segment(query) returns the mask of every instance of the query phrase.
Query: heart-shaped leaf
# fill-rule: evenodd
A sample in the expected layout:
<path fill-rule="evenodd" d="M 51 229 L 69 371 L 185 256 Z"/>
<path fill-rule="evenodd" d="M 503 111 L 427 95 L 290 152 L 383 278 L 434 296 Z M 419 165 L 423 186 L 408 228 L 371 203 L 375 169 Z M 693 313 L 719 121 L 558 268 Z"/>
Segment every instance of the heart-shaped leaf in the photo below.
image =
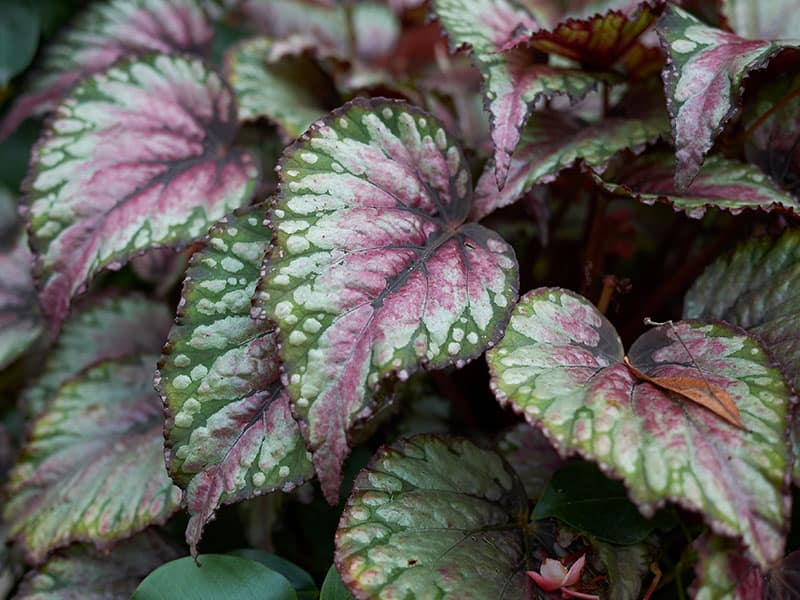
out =
<path fill-rule="evenodd" d="M 749 161 L 757 165 L 779 185 L 796 196 L 800 196 L 800 154 L 798 150 L 800 135 L 800 74 L 793 77 L 780 77 L 766 84 L 760 89 L 754 102 L 746 108 L 742 118 L 745 129 L 745 153 Z"/>
<path fill-rule="evenodd" d="M 498 450 L 514 469 L 523 483 L 527 494 L 530 499 L 536 499 L 540 498 L 552 475 L 564 463 L 560 457 L 540 430 L 532 427 L 526 423 L 522 423 L 504 433 L 498 442 Z"/>
<path fill-rule="evenodd" d="M 755 239 L 741 245 L 733 252 L 720 258 L 708 268 L 687 293 L 684 304 L 684 316 L 688 318 L 721 319 L 744 328 L 762 340 L 795 390 L 800 390 L 800 348 L 797 341 L 800 336 L 800 301 L 795 292 L 800 282 L 800 231 L 788 231 L 777 239 Z M 800 461 L 795 460 L 794 480 L 800 483 Z M 793 432 L 798 433 L 800 422 L 796 417 Z"/>
<path fill-rule="evenodd" d="M 576 452 L 598 463 L 606 472 L 625 481 L 631 497 L 646 517 L 652 516 L 656 508 L 669 500 L 703 513 L 712 528 L 723 535 L 742 537 L 753 560 L 764 566 L 782 556 L 788 516 L 787 477 L 790 459 L 785 441 L 791 392 L 757 340 L 729 326 L 692 321 L 671 323 L 649 330 L 628 351 L 632 366 L 650 377 L 698 377 L 725 390 L 738 406 L 745 429 L 737 428 L 705 408 L 635 377 L 623 362 L 623 347 L 613 327 L 586 299 L 565 290 L 544 288 L 527 293 L 516 307 L 502 341 L 486 354 L 497 399 L 524 413 L 531 424 L 540 426 L 564 455 Z"/>
<path fill-rule="evenodd" d="M 330 106 L 332 83 L 312 59 L 304 56 L 287 56 L 274 61 L 270 60 L 269 54 L 274 44 L 270 38 L 260 37 L 243 41 L 227 51 L 225 61 L 226 78 L 234 91 L 239 107 L 239 116 L 241 120 L 269 119 L 277 124 L 288 138 L 296 138 L 313 122 L 327 112 Z"/>
<path fill-rule="evenodd" d="M 510 40 L 520 37 L 519 31 L 535 32 L 539 27 L 527 11 L 508 0 L 433 0 L 434 12 L 447 32 L 453 52 L 463 46 L 471 47 L 475 62 L 484 79 L 485 105 L 490 117 L 497 185 L 502 188 L 506 179 L 513 153 L 520 139 L 520 134 L 537 99 L 566 93 L 572 100 L 578 100 L 594 89 L 604 76 L 575 69 L 552 67 L 539 61 L 536 51 L 523 47 L 501 51 Z"/>
<path fill-rule="evenodd" d="M 22 404 L 28 415 L 38 415 L 54 393 L 62 384 L 86 368 L 101 361 L 121 358 L 128 355 L 157 352 L 163 343 L 172 322 L 171 314 L 164 304 L 134 296 L 93 299 L 79 310 L 65 325 L 54 347 L 48 355 L 42 372 L 23 393 Z"/>
<path fill-rule="evenodd" d="M 199 3 L 194 0 L 112 0 L 92 4 L 44 50 L 40 65 L 31 76 L 26 92 L 17 98 L 0 123 L 0 139 L 6 138 L 25 118 L 54 110 L 66 92 L 86 76 L 102 71 L 124 56 L 142 54 L 148 52 L 181 53 L 203 53 L 210 45 L 213 32 Z"/>
<path fill-rule="evenodd" d="M 559 172 L 581 161 L 594 170 L 602 171 L 610 159 L 619 151 L 629 149 L 635 152 L 642 151 L 646 144 L 668 134 L 669 126 L 666 114 L 659 105 L 652 105 L 652 110 L 642 117 L 610 117 L 593 124 L 564 112 L 549 111 L 537 113 L 525 129 L 510 164 L 508 178 L 501 192 L 498 188 L 491 165 L 487 166 L 476 185 L 474 205 L 472 216 L 478 219 L 497 209 L 515 202 L 538 183 L 547 183 L 553 181 Z"/>
<path fill-rule="evenodd" d="M 686 190 L 697 175 L 708 151 L 726 123 L 738 115 L 743 82 L 747 74 L 755 69 L 764 68 L 773 57 L 783 49 L 800 45 L 800 39 L 777 42 L 745 39 L 709 26 L 687 12 L 670 4 L 659 21 L 658 31 L 669 58 L 668 64 L 662 74 L 676 150 L 675 186 L 680 191 Z"/>
<path fill-rule="evenodd" d="M 585 19 L 569 19 L 561 23 L 552 31 L 537 31 L 532 34 L 528 42 L 531 47 L 541 51 L 560 55 L 580 63 L 590 69 L 608 69 L 625 56 L 634 46 L 639 38 L 656 20 L 663 9 L 663 3 L 657 2 L 652 5 L 648 2 L 642 2 L 631 15 L 619 10 L 612 10 L 602 14 L 596 14 Z"/>
<path fill-rule="evenodd" d="M 463 223 L 469 212 L 472 192 L 469 168 L 461 152 L 435 118 L 401 101 L 356 99 L 314 124 L 302 138 L 285 152 L 280 164 L 281 194 L 271 214 L 276 243 L 266 267 L 260 301 L 267 316 L 276 320 L 281 330 L 281 352 L 294 410 L 306 424 L 305 433 L 327 500 L 337 502 L 343 460 L 349 452 L 347 434 L 353 423 L 370 415 L 371 390 L 392 373 L 404 380 L 422 364 L 432 369 L 471 361 L 500 336 L 517 293 L 518 269 L 512 248 L 495 233 L 474 223 Z"/>
<path fill-rule="evenodd" d="M 27 574 L 14 597 L 17 600 L 128 600 L 142 579 L 158 566 L 179 556 L 177 550 L 152 532 L 144 532 L 114 546 L 110 552 L 101 552 L 89 546 L 75 545 L 55 554 L 40 568 Z"/>
<path fill-rule="evenodd" d="M 778 206 L 793 212 L 800 212 L 800 201 L 777 187 L 755 166 L 719 156 L 711 156 L 706 161 L 698 175 L 685 191 L 679 192 L 674 184 L 673 173 L 673 154 L 657 152 L 614 165 L 602 175 L 592 174 L 597 184 L 612 194 L 635 198 L 649 204 L 659 201 L 672 205 L 676 210 L 685 211 L 691 218 L 699 218 L 704 215 L 707 207 L 717 207 L 737 214 L 744 209 L 750 208 L 769 211 Z"/>
<path fill-rule="evenodd" d="M 719 0 L 719 8 L 722 20 L 725 25 L 739 35 L 746 38 L 761 40 L 772 40 L 796 37 L 800 28 L 800 13 L 794 0 L 771 0 L 767 2 L 754 2 L 750 0 Z"/>
<path fill-rule="evenodd" d="M 152 373 L 156 358 L 144 356 L 118 361 L 107 361 L 88 369 L 61 387 L 44 412 L 34 423 L 20 460 L 9 476 L 9 500 L 4 509 L 13 536 L 19 538 L 31 562 L 41 563 L 49 551 L 76 541 L 88 541 L 102 549 L 150 525 L 163 523 L 178 507 L 182 494 L 168 477 L 163 460 L 163 418 L 160 400 L 152 388 Z"/>
<path fill-rule="evenodd" d="M 218 507 L 279 489 L 287 491 L 311 476 L 312 469 L 300 431 L 292 416 L 287 394 L 280 382 L 276 334 L 266 321 L 250 319 L 250 307 L 271 233 L 262 222 L 263 209 L 249 209 L 240 214 L 229 216 L 211 229 L 204 248 L 193 255 L 187 272 L 176 322 L 169 335 L 156 380 L 167 410 L 166 439 L 168 467 L 175 482 L 185 489 L 187 507 L 191 517 L 185 533 L 194 554 L 204 526 L 213 517 Z"/>
<path fill-rule="evenodd" d="M 236 107 L 230 91 L 219 76 L 195 59 L 162 55 L 150 55 L 122 63 L 81 83 L 61 105 L 34 152 L 29 182 L 30 224 L 38 274 L 42 281 L 41 300 L 43 310 L 55 329 L 65 319 L 71 299 L 100 269 L 121 265 L 137 253 L 155 246 L 185 243 L 203 234 L 212 223 L 249 199 L 257 173 L 248 154 L 231 147 L 237 126 Z"/>
<path fill-rule="evenodd" d="M 527 523 L 527 498 L 522 484 L 510 466 L 496 453 L 484 450 L 465 440 L 419 436 L 381 448 L 357 478 L 341 519 L 336 536 L 335 561 L 345 583 L 358 599 L 382 597 L 423 598 L 503 598 L 507 600 L 523 600 L 531 597 L 531 586 L 525 573 L 526 563 L 524 534 Z"/>

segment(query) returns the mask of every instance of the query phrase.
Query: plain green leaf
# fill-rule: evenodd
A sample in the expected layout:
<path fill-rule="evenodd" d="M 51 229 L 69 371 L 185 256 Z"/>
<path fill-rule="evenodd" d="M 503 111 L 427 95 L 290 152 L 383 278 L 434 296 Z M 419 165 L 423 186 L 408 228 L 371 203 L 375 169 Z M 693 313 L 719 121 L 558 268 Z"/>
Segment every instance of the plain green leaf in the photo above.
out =
<path fill-rule="evenodd" d="M 290 583 L 297 593 L 299 600 L 310 600 L 315 599 L 320 595 L 315 582 L 308 572 L 291 562 L 277 555 L 259 549 L 245 548 L 232 551 L 228 554 L 253 560 L 260 563 L 284 576 Z"/>
<path fill-rule="evenodd" d="M 4 3 L 2 9 L 3 17 L 0 21 L 0 85 L 5 85 L 8 81 L 27 67 L 33 58 L 38 45 L 40 24 L 38 15 L 28 7 L 22 4 Z"/>
<path fill-rule="evenodd" d="M 191 557 L 185 557 L 165 564 L 154 571 L 142 582 L 132 596 L 130 600 L 220 600 L 296 600 L 297 596 L 289 581 L 281 574 L 253 560 L 235 556 L 208 554 L 198 556 L 199 568 Z"/>
<path fill-rule="evenodd" d="M 321 589 L 320 600 L 354 600 L 354 597 L 348 589 L 344 585 L 341 578 L 334 565 L 332 565 L 329 570 L 326 576 Z"/>

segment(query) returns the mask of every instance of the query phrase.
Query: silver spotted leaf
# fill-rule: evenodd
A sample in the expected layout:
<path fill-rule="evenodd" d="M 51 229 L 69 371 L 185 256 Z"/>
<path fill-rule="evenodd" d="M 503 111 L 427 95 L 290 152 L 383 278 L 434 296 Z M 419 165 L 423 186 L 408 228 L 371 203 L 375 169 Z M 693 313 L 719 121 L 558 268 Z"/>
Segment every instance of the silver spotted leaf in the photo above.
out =
<path fill-rule="evenodd" d="M 225 72 L 239 106 L 239 119 L 245 121 L 265 118 L 276 123 L 288 138 L 295 138 L 305 131 L 310 124 L 328 112 L 332 98 L 330 80 L 311 58 L 304 56 L 286 56 L 272 60 L 269 54 L 276 44 L 268 37 L 257 37 L 240 42 L 227 51 L 225 59 Z"/>
<path fill-rule="evenodd" d="M 527 498 L 523 486 L 511 467 L 496 453 L 481 449 L 466 440 L 422 435 L 381 448 L 357 478 L 339 524 L 336 536 L 335 562 L 344 582 L 357 599 L 398 597 L 408 599 L 446 598 L 456 600 L 495 598 L 506 600 L 526 600 L 531 597 L 533 587 L 525 573 L 526 563 L 524 534 L 528 519 Z"/>
<path fill-rule="evenodd" d="M 99 362 L 131 355 L 156 353 L 163 344 L 172 322 L 171 314 L 164 304 L 136 296 L 93 298 L 80 307 L 64 326 L 55 345 L 48 354 L 41 373 L 22 394 L 22 407 L 29 416 L 37 416 L 61 385 L 88 367 Z"/>
<path fill-rule="evenodd" d="M 684 318 L 719 319 L 740 326 L 761 339 L 796 391 L 800 390 L 800 301 L 794 293 L 800 283 L 800 231 L 786 231 L 779 239 L 755 239 L 741 245 L 733 252 L 722 257 L 706 269 L 689 290 L 684 301 Z M 795 460 L 794 481 L 800 483 L 800 461 Z M 800 433 L 800 416 L 796 412 L 793 437 Z"/>
<path fill-rule="evenodd" d="M 151 525 L 164 523 L 180 504 L 181 492 L 170 480 L 163 462 L 163 414 L 159 398 L 152 388 L 152 375 L 155 357 L 144 356 L 108 361 L 89 368 L 63 385 L 42 414 L 35 420 L 19 461 L 9 475 L 8 499 L 3 515 L 11 526 L 11 535 L 20 541 L 30 561 L 41 564 L 50 551 L 77 541 L 91 542 L 101 549 Z"/>
<path fill-rule="evenodd" d="M 211 224 L 233 209 L 248 202 L 258 173 L 249 155 L 231 146 L 238 125 L 235 101 L 224 80 L 198 60 L 158 53 L 116 63 L 113 67 L 82 82 L 64 99 L 35 149 L 28 181 L 29 222 L 32 246 L 37 257 L 37 274 L 41 281 L 40 299 L 43 311 L 55 330 L 66 317 L 71 299 L 103 268 L 117 268 L 137 254 L 156 246 L 182 244 L 201 236 Z"/>
<path fill-rule="evenodd" d="M 800 46 L 800 39 L 781 41 L 749 40 L 709 26 L 687 12 L 670 4 L 658 23 L 658 31 L 669 60 L 662 74 L 676 150 L 675 186 L 679 191 L 685 190 L 693 181 L 714 141 L 727 123 L 739 114 L 744 79 L 750 71 L 766 67 L 770 60 L 783 49 Z"/>
<path fill-rule="evenodd" d="M 101 552 L 89 546 L 74 545 L 51 556 L 45 564 L 26 574 L 13 600 L 128 600 L 140 582 L 155 568 L 180 556 L 177 550 L 153 532 L 146 531 L 117 544 L 108 552 Z"/>
<path fill-rule="evenodd" d="M 650 378 L 680 378 L 723 390 L 737 406 L 744 428 L 738 428 L 703 406 L 640 379 L 622 362 L 625 354 L 615 327 L 584 298 L 559 288 L 540 288 L 525 295 L 516 307 L 502 340 L 487 354 L 494 393 L 501 402 L 524 414 L 529 423 L 541 428 L 563 455 L 577 453 L 595 462 L 611 476 L 622 479 L 642 514 L 649 517 L 668 500 L 702 513 L 714 532 L 743 539 L 752 561 L 765 566 L 782 557 L 788 524 L 790 459 L 786 438 L 792 393 L 758 341 L 743 331 L 723 324 L 687 321 L 655 327 L 642 335 L 627 352 L 633 367 Z"/>
<path fill-rule="evenodd" d="M 220 506 L 279 489 L 288 491 L 314 474 L 303 438 L 291 412 L 287 392 L 280 382 L 276 332 L 265 321 L 250 319 L 250 308 L 264 255 L 272 235 L 262 222 L 263 208 L 253 208 L 225 218 L 211 229 L 203 248 L 192 256 L 185 280 L 177 317 L 164 350 L 156 380 L 167 410 L 166 435 L 167 463 L 173 480 L 184 489 L 190 520 L 185 534 L 194 554 L 204 526 Z"/>
<path fill-rule="evenodd" d="M 697 176 L 685 191 L 681 192 L 676 188 L 673 177 L 674 156 L 670 153 L 654 152 L 614 165 L 601 175 L 591 173 L 596 183 L 611 194 L 638 199 L 648 204 L 663 202 L 693 218 L 701 218 L 708 207 L 715 207 L 737 214 L 746 209 L 756 209 L 768 211 L 778 208 L 800 213 L 800 200 L 779 188 L 756 166 L 717 155 L 708 158 Z"/>
<path fill-rule="evenodd" d="M 421 365 L 434 369 L 473 360 L 500 336 L 518 291 L 518 267 L 512 248 L 494 232 L 465 220 L 471 208 L 472 189 L 469 168 L 461 152 L 435 118 L 401 101 L 356 99 L 314 124 L 299 141 L 286 150 L 280 162 L 280 195 L 271 213 L 275 247 L 266 265 L 259 302 L 261 317 L 274 319 L 280 327 L 282 357 L 293 409 L 300 418 L 327 499 L 336 503 L 343 461 L 349 452 L 348 433 L 354 424 L 370 416 L 373 391 L 382 379 L 393 374 L 404 380 Z"/>
<path fill-rule="evenodd" d="M 15 101 L 0 123 L 0 140 L 10 134 L 22 121 L 31 116 L 53 111 L 66 93 L 83 78 L 105 69 L 122 57 L 150 52 L 203 54 L 211 45 L 213 30 L 197 0 L 111 0 L 93 3 L 44 48 L 39 64 L 34 70 L 23 93 Z"/>

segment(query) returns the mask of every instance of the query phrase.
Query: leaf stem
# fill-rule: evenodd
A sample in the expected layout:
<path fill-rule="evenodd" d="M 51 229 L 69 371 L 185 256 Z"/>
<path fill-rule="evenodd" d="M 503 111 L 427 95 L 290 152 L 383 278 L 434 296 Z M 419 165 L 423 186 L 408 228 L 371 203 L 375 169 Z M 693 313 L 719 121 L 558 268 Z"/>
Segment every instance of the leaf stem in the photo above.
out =
<path fill-rule="evenodd" d="M 740 142 L 744 143 L 755 131 L 759 127 L 771 116 L 787 104 L 796 97 L 800 96 L 800 87 L 793 90 L 783 97 L 768 110 L 758 117 L 742 134 Z"/>
<path fill-rule="evenodd" d="M 355 24 L 355 19 L 354 0 L 345 0 L 343 5 L 348 45 L 348 53 L 351 61 L 356 60 L 357 56 L 357 40 Z"/>
<path fill-rule="evenodd" d="M 606 228 L 604 226 L 606 212 L 609 202 L 606 194 L 600 193 L 592 202 L 590 222 L 584 255 L 584 280 L 582 294 L 586 295 L 603 266 Z"/>
<path fill-rule="evenodd" d="M 616 278 L 612 275 L 606 275 L 603 279 L 603 286 L 599 301 L 598 300 L 597 308 L 601 314 L 605 315 L 616 287 Z"/>

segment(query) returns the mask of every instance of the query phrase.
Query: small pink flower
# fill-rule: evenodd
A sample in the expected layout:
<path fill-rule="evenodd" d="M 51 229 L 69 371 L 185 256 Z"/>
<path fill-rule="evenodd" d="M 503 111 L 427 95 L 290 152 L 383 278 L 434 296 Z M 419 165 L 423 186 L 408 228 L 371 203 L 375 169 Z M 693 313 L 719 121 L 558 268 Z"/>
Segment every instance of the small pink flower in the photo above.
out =
<path fill-rule="evenodd" d="M 581 555 L 568 569 L 558 560 L 546 558 L 540 567 L 540 572 L 528 571 L 527 573 L 542 590 L 548 592 L 560 589 L 564 598 L 571 597 L 587 600 L 599 600 L 599 596 L 584 593 L 569 589 L 568 586 L 572 586 L 579 581 L 585 564 L 585 555 Z"/>

